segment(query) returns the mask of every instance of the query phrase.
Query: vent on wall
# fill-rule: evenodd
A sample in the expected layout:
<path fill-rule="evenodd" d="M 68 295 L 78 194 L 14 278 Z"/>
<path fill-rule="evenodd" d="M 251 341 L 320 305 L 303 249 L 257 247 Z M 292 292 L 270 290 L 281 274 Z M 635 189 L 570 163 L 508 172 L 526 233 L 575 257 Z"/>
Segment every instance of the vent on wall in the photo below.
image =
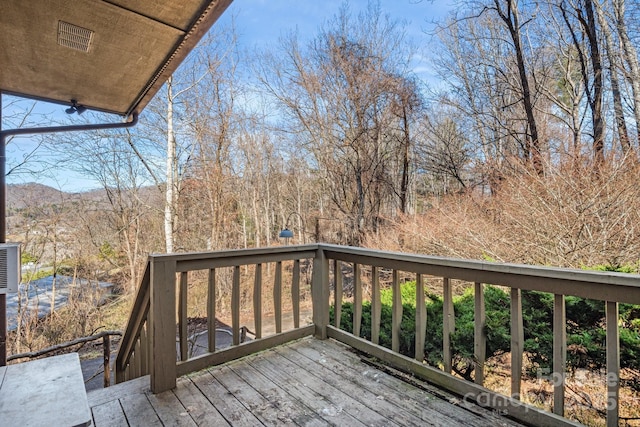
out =
<path fill-rule="evenodd" d="M 20 258 L 20 249 L 21 245 L 18 243 L 5 243 L 0 245 L 0 294 L 15 293 L 18 291 L 18 285 L 20 281 L 21 270 L 20 266 L 21 262 Z"/>
<path fill-rule="evenodd" d="M 59 20 L 58 25 L 58 35 L 57 40 L 59 45 L 88 53 L 93 36 L 94 31 L 68 23 Z"/>

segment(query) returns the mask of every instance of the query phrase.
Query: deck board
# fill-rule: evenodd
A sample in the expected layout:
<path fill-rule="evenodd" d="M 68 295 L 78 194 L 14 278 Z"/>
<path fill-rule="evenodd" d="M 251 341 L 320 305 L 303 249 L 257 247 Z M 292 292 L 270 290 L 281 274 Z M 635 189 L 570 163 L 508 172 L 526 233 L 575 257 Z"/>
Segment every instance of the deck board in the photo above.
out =
<path fill-rule="evenodd" d="M 259 393 L 272 403 L 278 410 L 280 417 L 287 422 L 291 420 L 297 425 L 302 425 L 310 427 L 316 427 L 325 426 L 326 422 L 311 408 L 302 401 L 297 399 L 288 392 L 275 384 L 252 366 L 248 364 L 242 365 L 229 366 L 236 374 L 249 384 Z"/>
<path fill-rule="evenodd" d="M 265 425 L 273 425 L 293 426 L 297 425 L 288 417 L 281 417 L 280 412 L 277 406 L 272 404 L 272 401 L 255 390 L 251 384 L 237 375 L 230 367 L 226 366 L 216 371 L 215 376 L 217 380 L 221 382 L 223 386 L 241 402 L 245 405 L 245 409 L 249 411 Z"/>
<path fill-rule="evenodd" d="M 129 424 L 132 425 L 147 426 L 151 427 L 156 426 L 162 426 L 162 423 L 159 418 L 149 400 L 145 394 L 135 394 L 126 396 L 119 399 L 120 403 L 125 414 L 136 414 L 135 419 L 131 418 Z"/>
<path fill-rule="evenodd" d="M 420 426 L 424 425 L 511 426 L 520 425 L 488 410 L 469 404 L 427 384 L 417 386 L 366 364 L 350 348 L 332 340 L 323 341 L 307 338 L 180 378 L 174 390 L 153 395 L 141 380 L 120 384 L 95 394 L 88 394 L 95 427 L 118 425 L 251 426 L 323 426 L 327 425 L 372 426 Z"/>
<path fill-rule="evenodd" d="M 207 371 L 201 375 L 196 376 L 192 379 L 196 385 L 201 391 L 211 402 L 225 419 L 231 424 L 239 427 L 260 425 L 259 420 L 248 410 L 243 405 L 240 401 L 219 382 L 216 377 Z"/>
<path fill-rule="evenodd" d="M 120 404 L 119 400 L 114 400 L 91 407 L 92 414 L 94 425 L 104 427 L 114 427 L 127 425 L 127 420 Z"/>
<path fill-rule="evenodd" d="M 322 341 L 310 340 L 307 345 L 294 347 L 296 351 L 332 370 L 339 377 L 358 384 L 363 389 L 373 389 L 405 411 L 420 417 L 431 425 L 490 426 L 518 426 L 518 423 L 500 416 L 491 411 L 470 403 L 465 402 L 453 395 L 435 387 L 423 382 L 420 389 L 363 363 L 357 355 L 347 346 L 340 343 L 332 343 L 337 347 L 342 348 L 342 351 L 334 351 L 324 346 Z"/>
<path fill-rule="evenodd" d="M 215 407 L 192 381 L 190 377 L 184 377 L 179 379 L 175 390 L 173 390 L 175 395 L 188 410 L 191 417 L 198 426 L 205 427 L 221 427 L 230 425 Z"/>
<path fill-rule="evenodd" d="M 299 351 L 292 350 L 282 354 L 293 362 L 303 366 L 313 363 L 318 365 L 316 370 L 310 372 L 319 378 L 323 378 L 327 383 L 337 388 L 347 386 L 343 390 L 365 407 L 382 415 L 391 413 L 395 413 L 394 422 L 406 426 L 422 426 L 427 421 L 434 422 L 434 425 L 450 426 L 453 419 L 443 416 L 434 418 L 434 414 L 427 415 L 424 410 L 417 410 L 419 407 L 411 408 L 405 405 L 402 398 L 396 398 L 397 391 L 381 384 L 373 378 L 367 376 L 370 370 L 360 371 L 340 369 L 341 365 L 337 364 L 338 368 L 334 370 L 327 366 L 328 359 L 322 355 L 316 359 L 308 358 Z"/>

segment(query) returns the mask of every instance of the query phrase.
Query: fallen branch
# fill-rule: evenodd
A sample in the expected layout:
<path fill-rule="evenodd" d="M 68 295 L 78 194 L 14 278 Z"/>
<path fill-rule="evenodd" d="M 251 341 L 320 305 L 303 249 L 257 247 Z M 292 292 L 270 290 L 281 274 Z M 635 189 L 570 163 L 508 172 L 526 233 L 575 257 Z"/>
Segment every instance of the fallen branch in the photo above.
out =
<path fill-rule="evenodd" d="M 107 331 L 103 331 L 97 334 L 85 337 L 78 338 L 68 342 L 59 344 L 37 351 L 23 353 L 12 355 L 7 357 L 7 361 L 25 358 L 35 358 L 56 351 L 71 347 L 78 344 L 82 344 L 109 336 L 113 335 L 118 336 L 122 336 L 122 332 L 115 330 Z"/>

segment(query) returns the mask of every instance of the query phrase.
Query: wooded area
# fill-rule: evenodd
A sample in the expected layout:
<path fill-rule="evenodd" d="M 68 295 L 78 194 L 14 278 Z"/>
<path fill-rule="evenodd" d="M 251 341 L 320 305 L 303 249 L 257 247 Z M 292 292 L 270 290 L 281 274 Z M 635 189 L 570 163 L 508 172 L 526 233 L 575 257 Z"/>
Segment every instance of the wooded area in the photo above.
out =
<path fill-rule="evenodd" d="M 131 130 L 48 136 L 22 163 L 7 166 L 11 174 L 47 165 L 43 150 L 102 184 L 105 197 L 60 195 L 53 204 L 25 191 L 17 196 L 24 203 L 10 207 L 10 238 L 24 242 L 24 254 L 31 261 L 70 269 L 81 277 L 117 280 L 125 296 L 131 294 L 139 282 L 148 253 L 215 250 L 276 245 L 278 232 L 286 226 L 295 232 L 294 243 L 318 241 L 445 256 L 568 267 L 625 266 L 636 272 L 640 253 L 639 222 L 640 70 L 638 59 L 640 4 L 623 0 L 464 1 L 436 31 L 430 52 L 423 51 L 430 34 L 419 40 L 407 36 L 405 24 L 383 14 L 375 1 L 360 15 L 345 6 L 307 40 L 295 32 L 282 37 L 278 46 L 247 52 L 238 48 L 235 28 L 218 28 L 195 50 Z M 423 80 L 411 63 L 418 55 L 431 57 L 438 79 Z M 5 107 L 4 120 L 17 127 L 36 119 L 28 106 L 21 112 Z M 90 322 L 95 327 L 105 320 L 101 313 Z M 87 113 L 81 119 L 94 122 L 98 116 Z"/>

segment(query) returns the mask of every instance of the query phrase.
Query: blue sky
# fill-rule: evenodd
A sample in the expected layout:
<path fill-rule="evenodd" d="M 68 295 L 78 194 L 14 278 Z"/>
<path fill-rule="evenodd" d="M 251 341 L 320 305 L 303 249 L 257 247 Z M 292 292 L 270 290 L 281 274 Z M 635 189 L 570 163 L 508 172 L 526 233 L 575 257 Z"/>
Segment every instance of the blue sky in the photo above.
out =
<path fill-rule="evenodd" d="M 228 25 L 234 19 L 241 46 L 248 49 L 255 47 L 267 47 L 276 44 L 280 36 L 295 29 L 301 37 L 313 37 L 322 23 L 337 14 L 344 0 L 235 0 L 220 19 L 218 25 Z M 420 48 L 413 65 L 415 73 L 428 80 L 431 76 L 427 59 L 430 41 L 429 33 L 433 28 L 433 21 L 441 21 L 454 6 L 454 0 L 380 0 L 379 4 L 383 12 L 388 14 L 394 19 L 405 22 L 407 34 Z M 36 176 L 26 173 L 16 174 L 7 178 L 8 183 L 39 182 L 66 191 L 81 191 L 98 187 L 96 183 L 66 168 L 64 164 L 58 164 L 48 168 L 45 174 L 40 173 Z M 22 138 L 7 148 L 8 163 L 12 164 L 25 155 L 34 145 L 34 141 L 29 138 Z M 36 110 L 40 115 L 33 116 L 36 122 L 40 117 L 44 122 L 31 126 L 48 125 L 47 117 L 62 115 L 60 105 L 39 103 Z M 366 8 L 367 0 L 352 0 L 349 4 L 351 10 L 354 14 Z M 33 169 L 37 170 L 39 165 L 34 162 Z M 8 104 L 5 96 L 4 105 Z"/>
<path fill-rule="evenodd" d="M 235 0 L 220 21 L 223 25 L 235 19 L 241 45 L 249 47 L 256 46 L 268 46 L 277 43 L 280 35 L 296 30 L 302 37 L 306 36 L 313 37 L 322 23 L 336 15 L 345 1 L 341 0 Z M 442 20 L 454 8 L 455 0 L 379 0 L 382 13 L 388 14 L 393 19 L 406 23 L 407 36 L 412 39 L 422 47 L 420 54 L 426 58 L 431 38 L 429 34 L 434 27 L 433 22 Z M 367 7 L 368 2 L 364 0 L 352 0 L 348 3 L 351 11 L 355 14 Z M 416 72 L 427 72 L 428 62 L 416 63 Z"/>

